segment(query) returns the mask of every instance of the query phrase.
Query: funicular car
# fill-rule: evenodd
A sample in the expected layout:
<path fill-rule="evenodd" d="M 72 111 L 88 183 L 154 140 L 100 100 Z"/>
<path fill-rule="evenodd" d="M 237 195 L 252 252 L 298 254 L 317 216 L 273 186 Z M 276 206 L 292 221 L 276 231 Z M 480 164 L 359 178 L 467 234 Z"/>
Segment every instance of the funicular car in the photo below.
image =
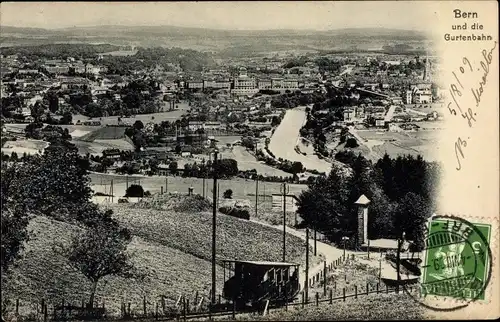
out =
<path fill-rule="evenodd" d="M 224 281 L 223 296 L 225 299 L 235 303 L 239 307 L 244 307 L 249 305 L 253 307 L 261 305 L 268 300 L 272 303 L 282 303 L 293 300 L 300 290 L 299 279 L 299 264 L 281 262 L 251 261 L 223 260 L 224 274 Z"/>

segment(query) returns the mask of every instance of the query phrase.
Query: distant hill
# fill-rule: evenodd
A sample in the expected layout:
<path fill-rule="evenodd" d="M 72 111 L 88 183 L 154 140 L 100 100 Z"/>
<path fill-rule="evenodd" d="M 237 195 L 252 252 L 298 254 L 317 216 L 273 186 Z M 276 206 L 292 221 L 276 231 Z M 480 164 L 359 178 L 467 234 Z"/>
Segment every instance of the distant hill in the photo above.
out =
<path fill-rule="evenodd" d="M 412 30 L 404 30 L 381 28 L 353 28 L 322 31 L 308 30 L 226 30 L 164 26 L 109 26 L 77 27 L 57 29 L 23 28 L 4 26 L 2 30 L 2 47 L 5 41 L 10 45 L 36 43 L 65 42 L 80 42 L 103 43 L 149 47 L 174 47 L 194 49 L 202 51 L 224 52 L 224 56 L 236 54 L 277 51 L 298 49 L 323 49 L 328 50 L 349 48 L 354 47 L 362 49 L 380 49 L 385 45 L 394 45 L 402 42 L 424 47 L 427 40 L 423 32 Z"/>

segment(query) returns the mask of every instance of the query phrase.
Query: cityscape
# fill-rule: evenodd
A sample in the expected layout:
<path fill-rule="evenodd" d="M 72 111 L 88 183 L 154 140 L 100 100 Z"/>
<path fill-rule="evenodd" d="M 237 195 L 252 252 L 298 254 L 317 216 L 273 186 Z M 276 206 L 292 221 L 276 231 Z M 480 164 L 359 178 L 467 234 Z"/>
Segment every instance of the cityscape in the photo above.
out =
<path fill-rule="evenodd" d="M 332 320 L 355 319 L 422 319 L 423 307 L 415 303 L 422 294 L 420 283 L 422 255 L 426 241 L 424 226 L 434 212 L 441 168 L 438 158 L 440 134 L 445 127 L 445 89 L 439 81 L 442 64 L 427 33 L 408 28 L 360 26 L 320 30 L 219 28 L 201 24 L 183 27 L 149 22 L 144 12 L 144 25 L 106 24 L 50 26 L 48 15 L 38 27 L 2 24 L 0 49 L 2 169 L 2 321 L 95 320 Z M 124 13 L 125 4 L 107 4 Z"/>

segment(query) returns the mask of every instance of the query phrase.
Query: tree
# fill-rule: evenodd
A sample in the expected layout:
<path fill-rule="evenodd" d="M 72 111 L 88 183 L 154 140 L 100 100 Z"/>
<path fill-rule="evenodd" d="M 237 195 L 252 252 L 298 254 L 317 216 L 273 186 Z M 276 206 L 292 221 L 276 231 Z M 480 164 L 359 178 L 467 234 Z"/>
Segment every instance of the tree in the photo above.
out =
<path fill-rule="evenodd" d="M 217 164 L 214 165 L 215 170 L 220 177 L 230 177 L 234 176 L 238 174 L 238 170 L 237 161 L 233 159 L 222 159 L 217 161 Z"/>
<path fill-rule="evenodd" d="M 400 200 L 395 211 L 394 225 L 397 236 L 400 237 L 404 231 L 408 239 L 414 242 L 415 251 L 420 251 L 423 249 L 425 240 L 425 228 L 424 226 L 427 220 L 432 214 L 432 209 L 426 200 L 422 197 L 412 192 L 409 192 Z"/>
<path fill-rule="evenodd" d="M 60 121 L 61 124 L 64 125 L 71 125 L 72 123 L 72 116 L 71 112 L 67 112 L 69 111 L 65 112 L 64 112 Z"/>
<path fill-rule="evenodd" d="M 127 247 L 131 240 L 131 235 L 127 229 L 120 229 L 116 227 L 105 224 L 98 224 L 97 226 L 89 228 L 84 232 L 74 237 L 70 245 L 66 250 L 67 256 L 70 266 L 82 273 L 92 284 L 89 302 L 89 306 L 93 307 L 95 295 L 97 290 L 98 282 L 103 278 L 111 275 L 125 277 L 131 277 L 133 267 L 129 260 L 129 256 L 126 251 Z"/>
<path fill-rule="evenodd" d="M 348 179 L 339 167 L 333 167 L 330 173 L 327 177 L 321 176 L 309 185 L 307 190 L 303 191 L 298 198 L 298 212 L 308 226 L 313 227 L 322 232 L 330 239 L 339 242 L 342 236 L 353 236 L 355 229 L 355 217 L 350 212 L 348 205 L 350 194 Z"/>
<path fill-rule="evenodd" d="M 144 197 L 144 190 L 142 186 L 140 185 L 134 184 L 130 186 L 129 186 L 127 190 L 126 191 L 125 197 Z"/>
<path fill-rule="evenodd" d="M 57 112 L 59 108 L 59 99 L 56 92 L 52 91 L 48 91 L 47 93 L 47 97 L 49 105 L 48 106 L 50 111 L 53 113 Z"/>
<path fill-rule="evenodd" d="M 45 109 L 41 102 L 42 101 L 37 101 L 35 104 L 30 106 L 30 112 L 32 117 L 34 118 L 35 122 L 39 122 L 40 121 Z"/>
<path fill-rule="evenodd" d="M 223 198 L 228 199 L 232 199 L 233 192 L 232 189 L 226 189 L 228 190 L 224 191 L 223 196 Z"/>
<path fill-rule="evenodd" d="M 143 129 L 144 129 L 144 125 L 142 121 L 138 120 L 134 122 L 133 127 L 135 129 L 139 131 Z"/>
<path fill-rule="evenodd" d="M 303 163 L 295 161 L 297 162 L 293 162 L 293 164 L 291 166 L 291 173 L 295 175 L 304 171 Z"/>
<path fill-rule="evenodd" d="M 25 186 L 25 182 L 20 179 L 25 178 L 24 168 L 19 164 L 8 165 L 2 162 L 1 171 L 1 237 L 1 257 L 2 283 L 5 274 L 11 265 L 19 255 L 23 248 L 23 244 L 28 238 L 27 226 L 29 221 L 26 206 L 22 201 L 23 200 L 16 197 Z"/>
<path fill-rule="evenodd" d="M 176 175 L 177 173 L 178 167 L 178 163 L 175 161 L 171 161 L 169 165 L 169 169 L 173 175 Z"/>

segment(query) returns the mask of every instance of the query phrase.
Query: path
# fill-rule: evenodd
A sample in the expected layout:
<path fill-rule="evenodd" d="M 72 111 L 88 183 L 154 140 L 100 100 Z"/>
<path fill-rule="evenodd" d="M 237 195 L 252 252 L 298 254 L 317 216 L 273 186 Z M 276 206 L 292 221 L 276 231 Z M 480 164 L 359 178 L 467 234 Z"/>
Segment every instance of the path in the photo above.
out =
<path fill-rule="evenodd" d="M 383 157 L 373 150 L 373 146 L 381 145 L 385 142 L 381 141 L 375 140 L 368 140 L 361 137 L 353 126 L 352 126 L 350 127 L 349 128 L 349 133 L 353 135 L 359 143 L 360 145 L 364 145 L 365 146 L 369 149 L 369 153 L 368 157 L 372 160 L 375 161 Z"/>
<path fill-rule="evenodd" d="M 367 253 L 356 251 L 346 250 L 346 256 L 350 256 L 353 254 L 357 255 L 357 261 L 368 265 L 377 268 L 381 267 L 381 277 L 389 279 L 397 279 L 397 274 L 396 270 L 388 260 L 383 259 L 380 266 L 378 253 L 373 253 L 371 260 L 360 258 L 359 255 L 363 255 Z M 343 256 L 343 250 L 332 245 L 317 241 L 317 254 L 323 254 L 327 263 L 328 264 Z M 289 227 L 287 227 L 286 232 L 302 239 L 305 241 L 306 237 L 305 231 L 299 230 Z M 323 261 L 317 265 L 309 268 L 309 278 L 310 278 L 320 272 L 324 267 Z M 282 232 L 283 226 L 281 225 L 273 225 L 252 219 L 250 221 L 266 226 L 281 230 Z M 305 275 L 305 268 L 300 270 L 299 274 L 299 278 L 301 289 L 304 287 Z M 312 232 L 310 232 L 309 246 L 314 247 L 314 242 Z M 402 279 L 411 278 L 417 278 L 417 276 L 400 274 Z"/>
<path fill-rule="evenodd" d="M 323 254 L 327 263 L 330 263 L 337 259 L 343 255 L 343 250 L 322 242 L 317 241 L 317 254 Z M 290 234 L 300 238 L 305 241 L 306 239 L 306 235 L 305 231 L 297 230 L 288 226 L 285 231 Z M 309 268 L 309 278 L 315 275 L 322 270 L 324 266 L 323 261 L 317 265 Z M 281 230 L 282 232 L 283 226 L 281 225 L 273 225 L 252 219 L 249 219 L 253 222 L 266 226 Z M 305 275 L 305 267 L 299 271 L 299 281 L 302 289 L 304 287 Z M 313 235 L 311 231 L 309 242 L 309 246 L 314 247 Z M 346 252 L 347 254 L 351 252 Z"/>

